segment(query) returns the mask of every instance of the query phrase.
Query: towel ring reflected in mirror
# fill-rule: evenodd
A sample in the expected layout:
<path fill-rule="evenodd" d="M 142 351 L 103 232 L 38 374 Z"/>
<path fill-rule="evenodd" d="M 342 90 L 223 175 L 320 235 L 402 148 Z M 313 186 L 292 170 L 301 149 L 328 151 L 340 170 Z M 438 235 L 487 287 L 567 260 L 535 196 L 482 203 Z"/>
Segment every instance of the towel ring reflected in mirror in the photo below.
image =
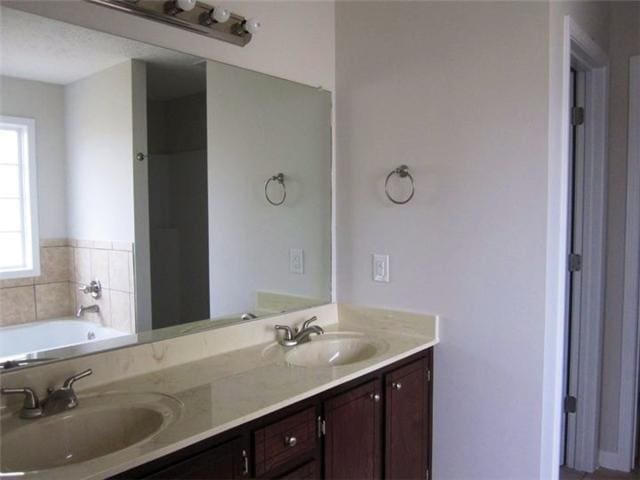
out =
<path fill-rule="evenodd" d="M 276 206 L 280 206 L 285 202 L 287 193 L 286 190 L 286 186 L 284 180 L 284 173 L 279 173 L 269 178 L 265 183 L 264 190 L 266 199 L 271 205 Z M 277 182 L 282 188 L 282 198 L 278 201 L 274 201 L 270 198 L 268 190 L 269 184 L 273 181 Z"/>
<path fill-rule="evenodd" d="M 406 165 L 400 165 L 400 166 L 391 171 L 387 176 L 385 182 L 385 193 L 388 199 L 395 204 L 399 205 L 403 205 L 409 202 L 413 197 L 415 193 L 415 183 L 414 178 L 409 171 L 409 167 Z M 401 178 L 408 178 L 411 183 L 411 192 L 407 198 L 403 200 L 399 200 L 393 197 L 389 192 L 388 186 L 390 178 L 395 175 Z"/>

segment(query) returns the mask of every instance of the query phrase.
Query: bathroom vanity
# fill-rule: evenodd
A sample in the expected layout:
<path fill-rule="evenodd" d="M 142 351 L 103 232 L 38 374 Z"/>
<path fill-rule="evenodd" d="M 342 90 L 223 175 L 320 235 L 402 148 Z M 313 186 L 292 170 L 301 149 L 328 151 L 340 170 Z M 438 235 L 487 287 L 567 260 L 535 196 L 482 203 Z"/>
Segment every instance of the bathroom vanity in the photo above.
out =
<path fill-rule="evenodd" d="M 114 477 L 118 478 L 189 479 L 270 478 L 289 479 L 344 478 L 375 479 L 430 478 L 433 351 L 431 348 L 395 363 L 244 425 Z"/>
<path fill-rule="evenodd" d="M 428 478 L 430 467 L 433 348 L 438 342 L 438 318 L 434 316 L 337 304 L 330 304 L 281 315 L 195 332 L 178 337 L 2 374 L 3 387 L 30 387 L 44 398 L 47 386 L 58 385 L 70 375 L 90 369 L 94 372 L 76 383 L 78 406 L 64 413 L 33 419 L 19 419 L 20 399 L 12 397 L 2 410 L 1 468 L 5 477 L 60 479 L 151 478 L 183 479 L 196 478 Z M 299 327 L 313 316 L 324 332 L 297 346 L 283 347 L 275 326 Z M 20 447 L 29 442 L 30 450 Z"/>

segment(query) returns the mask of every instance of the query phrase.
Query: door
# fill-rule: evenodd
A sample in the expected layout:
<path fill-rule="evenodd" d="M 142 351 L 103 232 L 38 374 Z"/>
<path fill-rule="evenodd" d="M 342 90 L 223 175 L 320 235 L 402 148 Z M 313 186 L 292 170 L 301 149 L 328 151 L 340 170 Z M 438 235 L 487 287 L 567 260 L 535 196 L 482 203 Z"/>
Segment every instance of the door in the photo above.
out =
<path fill-rule="evenodd" d="M 430 372 L 426 357 L 396 370 L 387 375 L 385 381 L 386 417 L 385 442 L 385 479 L 411 479 L 428 478 L 429 427 L 430 410 L 429 388 Z"/>
<path fill-rule="evenodd" d="M 328 400 L 324 403 L 325 423 L 325 478 L 336 479 L 375 479 L 380 478 L 382 442 L 380 433 L 381 429 L 382 402 L 380 383 L 377 379 L 354 389 Z"/>
<path fill-rule="evenodd" d="M 565 393 L 563 409 L 563 425 L 561 443 L 561 464 L 571 468 L 575 467 L 576 429 L 576 413 L 578 406 L 578 374 L 580 354 L 580 334 L 582 294 L 582 284 L 583 226 L 585 175 L 584 169 L 585 139 L 584 127 L 586 80 L 584 72 L 571 69 L 571 104 L 569 149 L 570 169 L 568 224 L 568 243 L 570 250 L 567 262 L 567 282 L 568 290 L 565 320 L 565 342 L 564 377 Z"/>
<path fill-rule="evenodd" d="M 246 451 L 243 447 L 243 438 L 236 438 L 172 466 L 146 478 L 161 480 L 223 480 L 245 478 L 248 474 L 248 461 Z"/>

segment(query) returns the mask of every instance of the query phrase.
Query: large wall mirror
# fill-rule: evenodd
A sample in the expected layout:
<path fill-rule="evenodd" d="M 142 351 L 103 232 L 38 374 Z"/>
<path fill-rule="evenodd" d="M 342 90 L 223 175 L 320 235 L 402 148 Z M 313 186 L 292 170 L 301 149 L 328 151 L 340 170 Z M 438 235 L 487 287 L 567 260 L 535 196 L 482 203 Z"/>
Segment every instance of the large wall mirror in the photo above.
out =
<path fill-rule="evenodd" d="M 0 365 L 10 368 L 189 332 L 331 302 L 331 95 L 327 91 L 95 31 L 0 6 Z"/>

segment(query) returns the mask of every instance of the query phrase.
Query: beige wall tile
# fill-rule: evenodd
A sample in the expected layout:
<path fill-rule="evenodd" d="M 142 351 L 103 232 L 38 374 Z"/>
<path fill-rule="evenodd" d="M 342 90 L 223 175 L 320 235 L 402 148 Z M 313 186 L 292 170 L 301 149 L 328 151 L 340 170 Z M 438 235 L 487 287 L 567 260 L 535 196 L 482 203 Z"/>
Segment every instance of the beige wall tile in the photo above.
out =
<path fill-rule="evenodd" d="M 10 325 L 28 322 L 35 321 L 36 315 L 34 286 L 25 286 L 21 287 L 0 289 L 0 325 Z"/>
<path fill-rule="evenodd" d="M 130 290 L 131 292 L 135 292 L 135 271 L 134 256 L 133 252 L 129 252 L 128 258 L 129 266 L 129 278 Z"/>
<path fill-rule="evenodd" d="M 136 321 L 135 323 L 136 315 L 135 295 L 132 293 L 129 298 L 130 304 L 130 317 L 131 333 L 135 333 L 136 329 Z"/>
<path fill-rule="evenodd" d="M 84 248 L 74 248 L 74 273 L 75 271 L 74 280 L 75 282 L 85 284 L 91 282 L 91 250 Z"/>
<path fill-rule="evenodd" d="M 35 279 L 32 277 L 28 277 L 26 278 L 10 279 L 4 280 L 0 280 L 0 289 L 5 288 L 11 288 L 15 287 L 33 285 Z"/>
<path fill-rule="evenodd" d="M 117 290 L 125 292 L 131 292 L 130 277 L 129 252 L 113 250 L 109 252 L 109 288 L 113 290 Z"/>
<path fill-rule="evenodd" d="M 109 250 L 91 249 L 91 280 L 97 280 L 101 282 L 103 288 L 109 288 Z"/>
<path fill-rule="evenodd" d="M 68 282 L 62 282 L 39 285 L 35 285 L 36 309 L 36 318 L 39 320 L 62 317 L 68 316 L 72 314 L 72 304 L 69 291 L 69 286 Z"/>
<path fill-rule="evenodd" d="M 112 249 L 114 250 L 127 251 L 131 252 L 133 249 L 133 244 L 128 242 L 113 242 L 112 245 Z"/>
<path fill-rule="evenodd" d="M 131 321 L 130 294 L 117 291 L 111 291 L 111 327 L 124 332 L 132 332 Z"/>
<path fill-rule="evenodd" d="M 107 250 L 111 250 L 112 248 L 112 242 L 108 241 L 93 241 L 92 244 L 92 248 L 96 249 Z"/>
<path fill-rule="evenodd" d="M 35 279 L 35 283 L 38 284 L 62 282 L 69 282 L 73 277 L 71 269 L 72 264 L 71 257 L 71 249 L 68 247 L 43 247 L 41 250 L 41 275 Z"/>
<path fill-rule="evenodd" d="M 40 242 L 40 246 L 43 247 L 66 246 L 70 245 L 68 239 L 64 238 L 57 238 L 52 239 L 41 239 Z"/>
<path fill-rule="evenodd" d="M 80 248 L 89 248 L 87 249 L 93 248 L 93 244 L 94 242 L 89 240 L 77 239 L 76 241 L 75 239 L 76 246 Z"/>

